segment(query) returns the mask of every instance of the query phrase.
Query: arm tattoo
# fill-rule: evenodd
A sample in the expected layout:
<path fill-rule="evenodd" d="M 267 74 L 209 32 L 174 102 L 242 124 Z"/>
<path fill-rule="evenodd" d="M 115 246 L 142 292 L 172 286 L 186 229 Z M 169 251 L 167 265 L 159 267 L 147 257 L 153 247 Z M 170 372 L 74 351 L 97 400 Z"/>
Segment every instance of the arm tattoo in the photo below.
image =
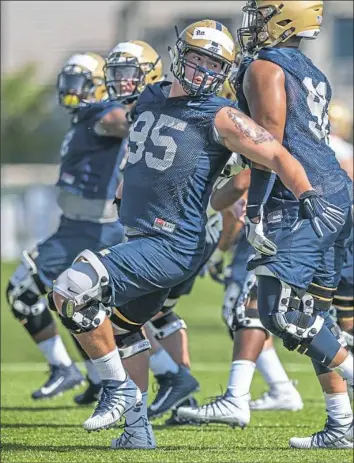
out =
<path fill-rule="evenodd" d="M 276 139 L 268 132 L 263 128 L 254 123 L 251 126 L 248 121 L 252 120 L 241 112 L 233 110 L 230 107 L 227 112 L 228 117 L 234 124 L 238 131 L 256 145 L 261 144 L 267 142 L 272 142 Z"/>

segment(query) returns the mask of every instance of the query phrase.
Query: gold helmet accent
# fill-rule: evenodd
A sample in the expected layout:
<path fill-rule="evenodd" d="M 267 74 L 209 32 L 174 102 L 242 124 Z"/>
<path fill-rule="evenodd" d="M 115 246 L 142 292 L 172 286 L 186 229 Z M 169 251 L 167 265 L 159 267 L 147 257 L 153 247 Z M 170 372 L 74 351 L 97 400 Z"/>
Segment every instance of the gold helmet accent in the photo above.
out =
<path fill-rule="evenodd" d="M 194 23 L 190 25 L 179 34 L 176 27 L 177 41 L 173 50 L 169 48 L 170 55 L 172 60 L 171 71 L 186 93 L 190 95 L 196 95 L 215 94 L 223 84 L 229 73 L 236 56 L 236 48 L 234 40 L 231 34 L 225 26 L 218 22 L 213 20 L 206 19 Z M 206 68 L 187 60 L 186 55 L 189 51 L 193 51 L 200 55 L 205 55 L 221 64 L 221 71 L 217 72 Z M 185 75 L 185 67 L 187 66 L 194 69 L 194 76 L 199 75 L 203 75 L 203 81 L 199 84 L 195 84 L 194 79 L 187 79 Z"/>
<path fill-rule="evenodd" d="M 104 81 L 104 74 L 103 69 L 105 62 L 104 58 L 95 53 L 88 52 L 86 53 L 78 53 L 71 56 L 64 65 L 58 76 L 57 83 L 57 92 L 60 105 L 70 110 L 74 110 L 102 100 L 107 98 L 107 93 Z"/>
<path fill-rule="evenodd" d="M 302 0 L 298 1 L 286 0 L 281 1 L 253 0 L 249 0 L 243 10 L 244 13 L 242 25 L 237 32 L 239 44 L 243 53 L 255 53 L 261 48 L 266 46 L 271 47 L 279 43 L 286 42 L 289 38 L 294 36 L 306 39 L 314 39 L 318 37 L 323 18 L 323 0 L 312 1 Z"/>
<path fill-rule="evenodd" d="M 219 91 L 218 96 L 223 97 L 229 99 L 233 101 L 237 101 L 237 96 L 236 92 L 235 83 L 238 72 L 243 56 L 236 43 L 236 49 L 237 51 L 235 61 L 233 66 L 228 77 Z"/>
<path fill-rule="evenodd" d="M 106 84 L 110 99 L 114 100 L 119 99 L 125 99 L 138 96 L 148 84 L 152 84 L 159 81 L 163 78 L 163 71 L 161 59 L 155 49 L 145 42 L 137 40 L 119 43 L 109 52 L 104 69 Z"/>
<path fill-rule="evenodd" d="M 342 102 L 338 100 L 334 100 L 330 103 L 328 112 L 331 128 L 331 133 L 347 141 L 351 141 L 353 130 L 353 115 L 349 108 Z"/>

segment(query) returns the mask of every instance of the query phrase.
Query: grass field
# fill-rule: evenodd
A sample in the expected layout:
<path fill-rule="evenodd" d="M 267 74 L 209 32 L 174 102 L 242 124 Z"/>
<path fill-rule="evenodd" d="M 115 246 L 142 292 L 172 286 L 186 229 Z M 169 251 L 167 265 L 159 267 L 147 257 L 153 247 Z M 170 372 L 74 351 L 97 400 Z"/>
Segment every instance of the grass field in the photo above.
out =
<path fill-rule="evenodd" d="M 90 414 L 91 408 L 78 408 L 73 402 L 73 397 L 78 391 L 68 393 L 59 398 L 35 404 L 30 397 L 30 393 L 44 382 L 46 367 L 41 356 L 21 326 L 13 318 L 7 307 L 4 295 L 7 280 L 15 265 L 2 265 L 1 324 L 1 404 L 2 408 L 1 461 L 6 462 L 196 462 L 259 462 L 263 463 L 284 462 L 353 462 L 352 451 L 301 451 L 288 449 L 289 437 L 307 435 L 323 427 L 325 419 L 324 404 L 320 388 L 312 372 L 310 361 L 305 357 L 286 352 L 280 345 L 278 349 L 290 376 L 299 381 L 299 389 L 306 404 L 302 412 L 258 412 L 253 414 L 250 426 L 243 431 L 220 425 L 213 425 L 198 427 L 186 426 L 172 429 L 164 426 L 164 418 L 153 423 L 158 445 L 157 451 L 116 451 L 109 449 L 111 439 L 122 431 L 118 429 L 88 434 L 82 429 L 82 423 Z M 192 294 L 181 301 L 178 310 L 188 323 L 193 370 L 202 386 L 197 398 L 201 401 L 218 394 L 226 388 L 231 352 L 231 343 L 220 317 L 222 288 L 208 279 L 199 279 Z M 257 372 L 252 388 L 252 397 L 258 396 L 266 388 Z M 74 359 L 79 360 L 74 346 L 67 333 L 63 334 Z"/>

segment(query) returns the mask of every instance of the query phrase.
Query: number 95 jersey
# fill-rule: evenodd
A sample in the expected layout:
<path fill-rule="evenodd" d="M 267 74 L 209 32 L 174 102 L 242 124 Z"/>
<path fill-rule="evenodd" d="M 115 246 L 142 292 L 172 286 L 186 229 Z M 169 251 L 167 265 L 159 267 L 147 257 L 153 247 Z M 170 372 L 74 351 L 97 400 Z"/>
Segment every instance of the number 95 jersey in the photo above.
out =
<path fill-rule="evenodd" d="M 205 245 L 206 210 L 213 185 L 231 155 L 230 151 L 218 143 L 214 137 L 214 121 L 216 113 L 223 107 L 231 105 L 230 101 L 216 96 L 200 97 L 187 96 L 168 98 L 171 83 L 163 82 L 147 87 L 139 98 L 136 108 L 136 118 L 129 135 L 129 157 L 124 173 L 124 183 L 120 217 L 121 221 L 127 228 L 128 237 L 131 229 L 148 234 L 162 234 L 190 249 Z"/>

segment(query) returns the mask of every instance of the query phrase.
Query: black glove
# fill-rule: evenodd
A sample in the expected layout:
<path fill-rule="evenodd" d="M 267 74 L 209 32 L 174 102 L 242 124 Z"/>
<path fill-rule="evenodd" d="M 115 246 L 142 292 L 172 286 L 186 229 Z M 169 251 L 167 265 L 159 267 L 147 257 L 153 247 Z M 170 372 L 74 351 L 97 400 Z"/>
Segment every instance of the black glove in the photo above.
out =
<path fill-rule="evenodd" d="M 299 219 L 309 219 L 312 227 L 314 231 L 319 238 L 323 238 L 323 233 L 321 226 L 326 226 L 331 233 L 337 232 L 339 226 L 343 226 L 345 223 L 345 217 L 342 209 L 329 203 L 319 196 L 317 192 L 313 190 L 308 190 L 299 197 L 300 206 L 299 213 Z"/>
<path fill-rule="evenodd" d="M 113 201 L 113 204 L 115 204 L 117 209 L 118 216 L 119 216 L 121 201 L 121 199 L 116 197 L 115 197 Z"/>

